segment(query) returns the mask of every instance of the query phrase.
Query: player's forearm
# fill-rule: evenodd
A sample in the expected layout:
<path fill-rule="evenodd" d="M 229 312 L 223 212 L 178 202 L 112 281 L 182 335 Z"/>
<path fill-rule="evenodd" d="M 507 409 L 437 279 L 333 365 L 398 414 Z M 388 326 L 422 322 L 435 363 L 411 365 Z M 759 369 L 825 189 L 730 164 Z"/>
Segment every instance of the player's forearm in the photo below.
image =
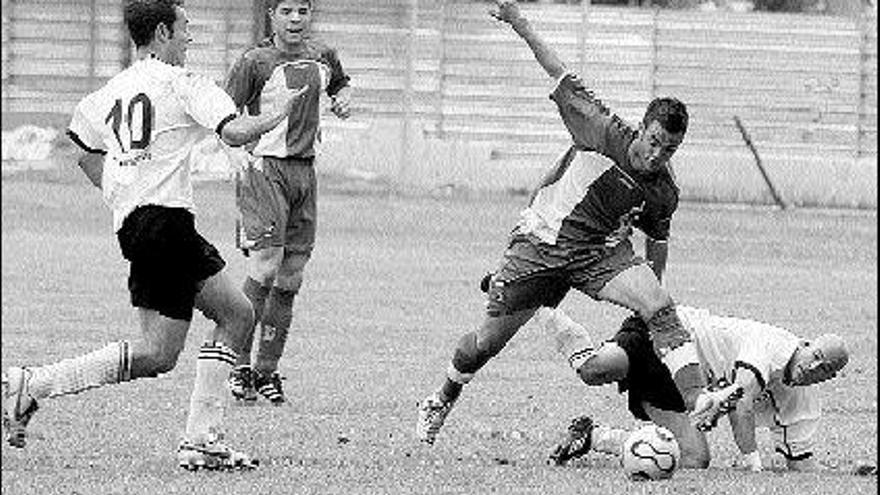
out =
<path fill-rule="evenodd" d="M 510 23 L 515 32 L 525 41 L 533 53 L 536 59 L 549 76 L 555 80 L 561 77 L 566 71 L 566 67 L 555 51 L 535 32 L 527 18 L 521 17 Z"/>
<path fill-rule="evenodd" d="M 646 257 L 649 262 L 652 269 L 657 277 L 658 281 L 662 281 L 662 277 L 665 272 L 666 265 L 668 257 L 668 243 L 665 241 L 658 241 L 647 237 L 645 243 Z"/>
<path fill-rule="evenodd" d="M 287 114 L 280 111 L 253 116 L 245 115 L 241 115 L 230 121 L 222 127 L 220 134 L 221 139 L 227 144 L 231 146 L 241 146 L 256 140 L 262 135 L 274 128 L 286 118 Z"/>
<path fill-rule="evenodd" d="M 97 153 L 84 153 L 78 158 L 77 163 L 88 179 L 96 188 L 101 189 L 102 185 L 102 178 L 104 159 L 104 155 Z"/>

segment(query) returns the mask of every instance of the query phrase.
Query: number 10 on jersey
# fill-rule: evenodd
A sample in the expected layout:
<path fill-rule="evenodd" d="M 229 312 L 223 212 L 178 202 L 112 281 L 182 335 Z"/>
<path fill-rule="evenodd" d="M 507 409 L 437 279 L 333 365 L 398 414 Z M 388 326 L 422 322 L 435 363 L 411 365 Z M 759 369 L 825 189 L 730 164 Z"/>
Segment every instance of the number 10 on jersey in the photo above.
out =
<path fill-rule="evenodd" d="M 144 150 L 150 145 L 154 117 L 152 104 L 148 96 L 143 93 L 138 93 L 125 105 L 123 99 L 117 99 L 104 121 L 111 126 L 115 137 L 123 153 L 133 150 Z M 125 129 L 122 128 L 125 123 Z"/>

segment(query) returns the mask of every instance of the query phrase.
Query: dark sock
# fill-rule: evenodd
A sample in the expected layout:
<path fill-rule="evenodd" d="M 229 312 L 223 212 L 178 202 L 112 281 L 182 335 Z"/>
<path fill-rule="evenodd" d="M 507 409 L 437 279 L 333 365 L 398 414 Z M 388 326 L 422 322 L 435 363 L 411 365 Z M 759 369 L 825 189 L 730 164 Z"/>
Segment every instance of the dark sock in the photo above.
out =
<path fill-rule="evenodd" d="M 246 296 L 251 301 L 254 311 L 254 325 L 249 329 L 248 334 L 244 336 L 242 348 L 236 363 L 236 366 L 249 365 L 250 361 L 253 344 L 255 329 L 257 325 L 261 320 L 266 300 L 270 292 L 270 287 L 263 286 L 258 282 L 249 276 L 245 281 L 243 287 L 243 291 Z"/>
<path fill-rule="evenodd" d="M 296 292 L 273 287 L 267 301 L 261 324 L 261 337 L 259 343 L 257 357 L 254 368 L 263 373 L 271 373 L 277 370 L 278 362 L 283 353 L 292 319 L 292 307 Z"/>

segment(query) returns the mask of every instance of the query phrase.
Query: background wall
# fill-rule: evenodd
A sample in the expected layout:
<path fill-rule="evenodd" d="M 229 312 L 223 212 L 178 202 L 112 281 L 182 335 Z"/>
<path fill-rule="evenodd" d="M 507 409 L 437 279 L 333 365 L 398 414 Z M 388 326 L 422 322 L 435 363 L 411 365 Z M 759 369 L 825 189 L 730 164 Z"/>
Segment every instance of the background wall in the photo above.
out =
<path fill-rule="evenodd" d="M 876 17 L 850 18 L 810 15 L 687 11 L 551 4 L 522 6 L 536 27 L 609 106 L 624 118 L 636 123 L 651 97 L 672 94 L 687 102 L 692 116 L 689 134 L 674 162 L 686 197 L 703 200 L 769 202 L 771 197 L 732 118 L 740 116 L 781 194 L 793 203 L 877 208 L 877 52 Z M 324 170 L 422 188 L 528 189 L 569 139 L 547 95 L 552 86 L 521 39 L 486 15 L 488 4 L 455 1 L 399 0 L 322 0 L 316 3 L 316 34 L 337 48 L 355 89 L 355 113 L 349 122 L 326 118 Z M 118 1 L 78 0 L 59 3 L 42 0 L 3 0 L 3 129 L 33 122 L 63 126 L 76 101 L 125 65 L 130 56 Z M 190 52 L 190 66 L 219 80 L 235 58 L 258 36 L 263 19 L 252 3 L 217 0 L 187 0 L 195 42 Z"/>

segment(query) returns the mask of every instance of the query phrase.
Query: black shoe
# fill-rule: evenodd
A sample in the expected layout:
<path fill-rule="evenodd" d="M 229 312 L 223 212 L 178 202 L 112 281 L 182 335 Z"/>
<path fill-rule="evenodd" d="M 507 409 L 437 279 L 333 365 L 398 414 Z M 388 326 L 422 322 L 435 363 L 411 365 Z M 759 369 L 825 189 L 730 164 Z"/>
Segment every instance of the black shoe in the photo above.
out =
<path fill-rule="evenodd" d="M 572 459 L 577 458 L 585 454 L 590 450 L 591 444 L 591 434 L 594 427 L 593 420 L 587 416 L 583 416 L 574 419 L 568 427 L 568 435 L 566 439 L 558 445 L 550 455 L 550 462 L 556 465 L 563 465 Z"/>
<path fill-rule="evenodd" d="M 286 398 L 281 384 L 282 378 L 277 371 L 267 375 L 256 370 L 254 373 L 254 386 L 257 391 L 274 405 L 280 405 L 286 403 Z"/>
<path fill-rule="evenodd" d="M 236 400 L 246 403 L 253 403 L 257 400 L 257 396 L 254 381 L 254 373 L 251 366 L 237 366 L 230 374 L 228 381 L 228 385 L 231 393 Z"/>

